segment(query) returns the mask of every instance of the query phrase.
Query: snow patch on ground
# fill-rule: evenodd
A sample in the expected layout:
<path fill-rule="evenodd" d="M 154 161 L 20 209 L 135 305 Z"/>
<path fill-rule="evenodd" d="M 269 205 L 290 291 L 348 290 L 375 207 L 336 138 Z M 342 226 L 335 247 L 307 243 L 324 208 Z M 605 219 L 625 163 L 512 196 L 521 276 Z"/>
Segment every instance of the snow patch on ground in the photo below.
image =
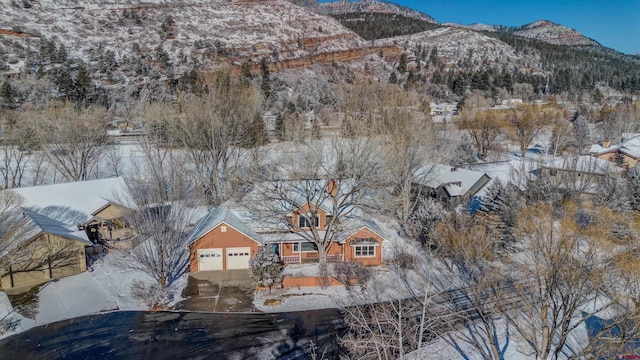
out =
<path fill-rule="evenodd" d="M 353 285 L 349 291 L 344 286 L 314 287 L 303 287 L 257 291 L 255 295 L 253 305 L 262 312 L 279 312 L 302 311 L 329 308 L 338 308 L 372 302 L 386 301 L 391 299 L 406 298 L 412 296 L 412 292 L 425 289 L 424 278 L 420 278 L 413 272 L 408 272 L 403 276 L 395 271 L 385 268 L 370 268 L 374 272 L 372 280 L 366 283 L 364 288 L 359 285 Z M 310 276 L 318 273 L 318 264 L 287 266 L 286 272 L 293 275 L 306 274 Z M 265 301 L 269 302 L 273 300 L 280 300 L 280 304 L 270 305 L 265 305 Z"/>
<path fill-rule="evenodd" d="M 150 309 L 144 299 L 134 296 L 134 285 L 137 281 L 149 284 L 154 282 L 153 278 L 143 272 L 122 267 L 123 261 L 131 261 L 125 251 L 114 251 L 95 263 L 92 270 L 50 282 L 41 287 L 34 302 L 35 316 L 28 318 L 12 310 L 12 306 L 4 292 L 0 292 L 0 319 L 6 316 L 19 320 L 19 325 L 13 332 L 0 336 L 1 338 L 39 326 L 54 322 L 101 312 L 117 310 L 136 310 L 145 311 Z M 188 283 L 186 274 L 171 284 L 167 291 L 167 306 L 171 306 L 178 302 L 183 300 L 181 293 Z"/>

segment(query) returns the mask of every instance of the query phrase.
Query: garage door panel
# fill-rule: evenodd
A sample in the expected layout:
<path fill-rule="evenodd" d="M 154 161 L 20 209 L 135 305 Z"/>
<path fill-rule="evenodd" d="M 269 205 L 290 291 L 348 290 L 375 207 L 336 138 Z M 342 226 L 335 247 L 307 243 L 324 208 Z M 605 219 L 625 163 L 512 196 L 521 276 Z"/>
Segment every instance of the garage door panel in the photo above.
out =
<path fill-rule="evenodd" d="M 223 268 L 223 260 L 222 255 L 223 253 L 222 248 L 209 248 L 207 249 L 198 249 L 199 271 L 222 270 Z"/>
<path fill-rule="evenodd" d="M 249 269 L 249 262 L 251 250 L 249 247 L 244 247 L 240 248 L 227 248 L 227 269 Z"/>

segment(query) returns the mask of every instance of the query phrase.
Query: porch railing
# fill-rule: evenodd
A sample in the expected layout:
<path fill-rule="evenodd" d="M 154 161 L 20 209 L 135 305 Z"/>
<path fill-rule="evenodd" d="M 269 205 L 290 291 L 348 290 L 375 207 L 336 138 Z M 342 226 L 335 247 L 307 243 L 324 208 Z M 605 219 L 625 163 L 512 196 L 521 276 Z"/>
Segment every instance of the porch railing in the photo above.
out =
<path fill-rule="evenodd" d="M 310 257 L 308 253 L 304 258 L 300 255 L 281 256 L 281 260 L 286 264 L 296 263 L 300 263 L 304 262 L 307 263 L 311 263 L 318 262 L 319 258 L 318 258 L 317 254 L 311 256 Z M 327 262 L 339 262 L 344 261 L 344 256 L 341 254 L 327 254 Z"/>
<path fill-rule="evenodd" d="M 291 263 L 300 263 L 301 261 L 301 255 L 295 255 L 291 256 L 281 256 L 281 260 L 286 264 Z"/>
<path fill-rule="evenodd" d="M 330 262 L 340 262 L 344 260 L 344 256 L 341 254 L 332 255 L 328 254 L 327 257 L 327 261 Z"/>

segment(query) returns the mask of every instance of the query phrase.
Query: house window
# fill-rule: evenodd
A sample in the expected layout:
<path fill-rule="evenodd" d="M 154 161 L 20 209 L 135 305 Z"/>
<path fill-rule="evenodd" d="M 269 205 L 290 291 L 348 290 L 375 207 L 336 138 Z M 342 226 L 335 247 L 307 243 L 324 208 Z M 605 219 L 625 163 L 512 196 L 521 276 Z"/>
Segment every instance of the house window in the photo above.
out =
<path fill-rule="evenodd" d="M 354 248 L 354 253 L 355 257 L 374 257 L 375 255 L 375 250 L 376 246 L 370 245 L 355 245 Z"/>
<path fill-rule="evenodd" d="M 311 226 L 310 221 L 306 218 L 312 216 L 305 216 L 301 214 L 301 215 L 298 216 L 298 226 L 301 228 L 310 228 Z M 319 218 L 320 217 L 317 216 L 313 217 L 313 223 L 314 221 L 313 227 L 318 227 L 319 225 Z"/>
<path fill-rule="evenodd" d="M 315 243 L 309 242 L 303 242 L 301 243 L 293 243 L 293 252 L 296 253 L 300 252 L 300 247 L 302 250 L 302 252 L 317 252 L 318 250 L 317 246 Z"/>

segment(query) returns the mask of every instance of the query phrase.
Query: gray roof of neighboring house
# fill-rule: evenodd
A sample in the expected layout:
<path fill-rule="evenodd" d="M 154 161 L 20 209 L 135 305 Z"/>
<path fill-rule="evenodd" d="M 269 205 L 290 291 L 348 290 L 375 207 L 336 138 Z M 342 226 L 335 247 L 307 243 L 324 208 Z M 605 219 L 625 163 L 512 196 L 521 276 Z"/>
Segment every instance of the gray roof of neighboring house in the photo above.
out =
<path fill-rule="evenodd" d="M 41 214 L 27 208 L 23 208 L 22 210 L 24 214 L 30 218 L 30 229 L 24 234 L 25 240 L 29 240 L 26 238 L 31 238 L 42 232 L 56 235 L 66 239 L 83 242 L 88 245 L 92 245 L 91 241 L 88 240 L 86 233 L 75 228 L 76 225 L 67 224 Z"/>
<path fill-rule="evenodd" d="M 257 241 L 261 243 L 263 242 L 262 238 L 256 233 L 244 222 L 230 209 L 224 206 L 219 206 L 212 210 L 195 225 L 187 241 L 187 244 L 191 244 L 221 224 L 225 223 Z"/>
<path fill-rule="evenodd" d="M 484 176 L 489 176 L 484 173 L 476 171 L 469 170 L 449 165 L 439 164 L 430 164 L 417 171 L 417 176 L 422 178 L 421 184 L 434 189 L 442 185 L 451 196 L 458 196 L 463 195 L 469 191 Z"/>

